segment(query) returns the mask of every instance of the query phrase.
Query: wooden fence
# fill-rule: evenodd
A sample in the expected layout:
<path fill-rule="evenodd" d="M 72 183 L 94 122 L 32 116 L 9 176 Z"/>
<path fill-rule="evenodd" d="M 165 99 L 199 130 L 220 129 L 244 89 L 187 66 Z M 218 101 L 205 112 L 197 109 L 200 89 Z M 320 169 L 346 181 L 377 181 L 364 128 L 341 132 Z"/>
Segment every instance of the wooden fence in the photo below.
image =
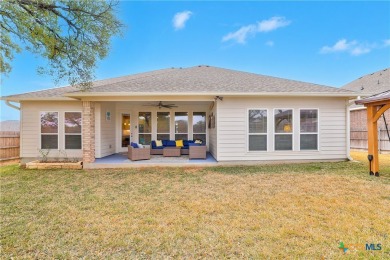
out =
<path fill-rule="evenodd" d="M 19 132 L 9 131 L 0 131 L 0 161 L 4 161 L 18 159 L 20 158 L 20 134 Z"/>
<path fill-rule="evenodd" d="M 368 148 L 367 130 L 351 130 L 351 134 L 350 139 L 351 144 L 350 145 L 351 149 L 362 149 L 367 150 Z M 386 130 L 384 130 L 380 129 L 379 131 L 378 129 L 378 148 L 379 152 L 390 152 L 390 141 Z"/>

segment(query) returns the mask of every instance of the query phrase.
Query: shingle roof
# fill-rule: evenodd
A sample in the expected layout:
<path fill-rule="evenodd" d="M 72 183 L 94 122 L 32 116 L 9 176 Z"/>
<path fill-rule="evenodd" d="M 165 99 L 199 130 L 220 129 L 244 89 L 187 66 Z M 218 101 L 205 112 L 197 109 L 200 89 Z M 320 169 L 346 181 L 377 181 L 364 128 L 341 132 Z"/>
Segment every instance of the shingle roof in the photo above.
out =
<path fill-rule="evenodd" d="M 355 91 L 360 93 L 369 94 L 375 94 L 390 90 L 390 68 L 387 68 L 361 77 L 343 86 L 342 89 L 345 89 Z"/>
<path fill-rule="evenodd" d="M 225 93 L 249 93 L 292 93 L 343 94 L 355 96 L 353 91 L 315 84 L 292 80 L 226 69 L 208 66 L 197 66 L 188 68 L 175 68 L 159 70 L 110 79 L 95 81 L 91 90 L 87 92 L 82 92 L 75 88 L 70 86 L 10 96 L 4 99 L 22 99 L 46 97 L 57 98 L 63 97 L 66 94 L 82 96 L 97 93 L 117 93 L 129 94 L 134 93 L 161 93 L 172 94 L 199 93 L 208 93 L 212 94 Z"/>

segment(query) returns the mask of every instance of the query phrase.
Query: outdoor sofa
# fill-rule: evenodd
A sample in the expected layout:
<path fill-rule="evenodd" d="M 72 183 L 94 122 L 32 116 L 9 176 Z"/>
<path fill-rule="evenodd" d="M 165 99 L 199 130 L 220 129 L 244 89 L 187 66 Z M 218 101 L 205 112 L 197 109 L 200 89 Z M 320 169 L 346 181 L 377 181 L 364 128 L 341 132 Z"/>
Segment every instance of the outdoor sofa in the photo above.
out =
<path fill-rule="evenodd" d="M 162 155 L 163 153 L 163 149 L 166 147 L 176 147 L 176 141 L 172 140 L 162 140 L 162 146 L 157 146 L 155 140 L 151 141 L 151 146 L 150 153 L 153 155 Z M 196 146 L 202 146 L 206 147 L 205 144 L 196 144 L 194 140 L 183 140 L 183 145 L 181 148 L 181 155 L 189 155 L 189 146 L 193 145 Z"/>

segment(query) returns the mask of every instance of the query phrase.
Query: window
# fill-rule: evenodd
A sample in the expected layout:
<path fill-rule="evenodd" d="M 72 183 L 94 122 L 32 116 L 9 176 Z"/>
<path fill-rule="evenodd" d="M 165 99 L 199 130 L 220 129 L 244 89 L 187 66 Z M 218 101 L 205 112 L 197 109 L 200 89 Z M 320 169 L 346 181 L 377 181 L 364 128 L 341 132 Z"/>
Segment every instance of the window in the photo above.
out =
<path fill-rule="evenodd" d="M 139 112 L 138 122 L 139 138 L 139 143 L 145 145 L 149 145 L 151 142 L 151 133 L 152 127 L 151 112 Z"/>
<path fill-rule="evenodd" d="M 275 116 L 274 120 L 275 126 L 275 150 L 293 150 L 293 110 L 291 109 L 275 109 Z"/>
<path fill-rule="evenodd" d="M 41 149 L 58 149 L 58 112 L 42 112 L 40 113 L 41 133 Z"/>
<path fill-rule="evenodd" d="M 188 112 L 175 112 L 175 140 L 187 140 L 188 138 Z"/>
<path fill-rule="evenodd" d="M 301 110 L 300 111 L 300 149 L 303 150 L 318 150 L 318 110 L 316 109 L 303 109 Z"/>
<path fill-rule="evenodd" d="M 248 111 L 248 151 L 267 151 L 267 110 L 263 109 L 252 109 Z"/>
<path fill-rule="evenodd" d="M 82 145 L 82 133 L 81 135 L 82 119 L 81 112 L 65 112 L 65 149 L 81 149 Z"/>
<path fill-rule="evenodd" d="M 193 140 L 202 140 L 203 144 L 207 143 L 206 142 L 206 113 L 204 112 L 194 112 L 193 115 Z"/>
<path fill-rule="evenodd" d="M 170 112 L 157 112 L 157 140 L 169 140 L 170 138 Z"/>

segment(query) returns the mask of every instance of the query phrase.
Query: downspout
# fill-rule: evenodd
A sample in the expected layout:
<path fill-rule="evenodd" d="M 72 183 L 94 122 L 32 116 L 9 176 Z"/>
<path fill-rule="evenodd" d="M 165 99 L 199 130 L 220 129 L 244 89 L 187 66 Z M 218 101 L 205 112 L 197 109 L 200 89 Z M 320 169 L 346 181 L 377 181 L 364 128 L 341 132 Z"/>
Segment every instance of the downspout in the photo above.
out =
<path fill-rule="evenodd" d="M 347 130 L 346 137 L 346 148 L 347 158 L 349 161 L 353 161 L 353 159 L 350 155 L 350 109 L 349 109 L 351 105 L 353 105 L 355 102 L 355 100 L 349 101 L 348 99 L 346 102 L 346 125 L 347 127 L 346 132 Z M 361 97 L 357 98 L 360 99 L 360 98 Z"/>
<path fill-rule="evenodd" d="M 10 102 L 9 100 L 5 100 L 6 105 L 12 108 L 16 109 L 20 111 L 20 107 L 17 106 L 11 103 Z"/>

